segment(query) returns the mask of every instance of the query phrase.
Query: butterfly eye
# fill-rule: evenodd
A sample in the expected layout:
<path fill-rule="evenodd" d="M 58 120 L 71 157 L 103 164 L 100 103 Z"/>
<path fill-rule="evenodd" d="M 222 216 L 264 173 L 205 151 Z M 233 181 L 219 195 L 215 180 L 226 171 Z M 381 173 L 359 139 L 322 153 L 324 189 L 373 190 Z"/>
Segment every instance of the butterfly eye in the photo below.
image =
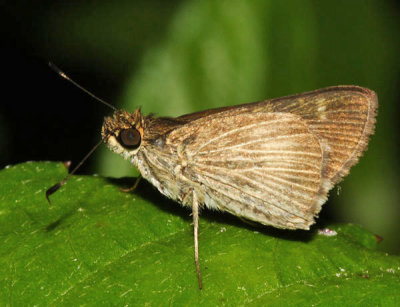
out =
<path fill-rule="evenodd" d="M 140 146 L 141 140 L 141 136 L 138 130 L 134 128 L 130 128 L 128 129 L 122 130 L 119 135 L 119 141 L 122 146 L 128 149 L 135 149 Z"/>

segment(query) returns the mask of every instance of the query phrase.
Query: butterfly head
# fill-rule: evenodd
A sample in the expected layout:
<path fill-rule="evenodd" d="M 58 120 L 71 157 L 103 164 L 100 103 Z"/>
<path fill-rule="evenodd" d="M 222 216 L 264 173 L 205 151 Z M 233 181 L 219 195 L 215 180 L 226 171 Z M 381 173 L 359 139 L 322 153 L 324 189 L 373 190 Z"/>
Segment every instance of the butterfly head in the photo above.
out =
<path fill-rule="evenodd" d="M 115 111 L 112 117 L 106 117 L 103 124 L 102 131 L 102 137 L 104 141 L 111 150 L 121 155 L 126 159 L 130 159 L 134 157 L 139 150 L 143 140 L 144 130 L 144 120 L 139 108 L 133 113 L 129 113 L 123 110 L 119 110 Z"/>

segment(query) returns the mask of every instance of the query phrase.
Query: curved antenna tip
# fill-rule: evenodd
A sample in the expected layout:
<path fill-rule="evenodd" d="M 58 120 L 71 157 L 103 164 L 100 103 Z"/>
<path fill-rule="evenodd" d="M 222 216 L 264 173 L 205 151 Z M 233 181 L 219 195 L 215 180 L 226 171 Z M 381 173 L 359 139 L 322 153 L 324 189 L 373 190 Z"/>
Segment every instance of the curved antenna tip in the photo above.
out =
<path fill-rule="evenodd" d="M 54 193 L 62 186 L 63 182 L 64 181 L 61 181 L 54 185 L 50 187 L 50 188 L 46 190 L 46 198 L 49 204 L 51 204 L 51 202 L 49 198 L 51 194 L 52 195 Z"/>

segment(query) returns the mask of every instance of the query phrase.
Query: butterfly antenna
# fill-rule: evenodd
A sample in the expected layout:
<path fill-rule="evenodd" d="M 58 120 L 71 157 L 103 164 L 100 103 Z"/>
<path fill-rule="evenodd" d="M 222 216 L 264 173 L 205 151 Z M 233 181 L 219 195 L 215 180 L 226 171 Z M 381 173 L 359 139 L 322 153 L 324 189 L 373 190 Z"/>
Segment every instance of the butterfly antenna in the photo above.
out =
<path fill-rule="evenodd" d="M 51 62 L 49 62 L 49 67 L 53 70 L 63 78 L 70 82 L 84 92 L 96 100 L 102 103 L 110 108 L 115 111 L 117 110 L 114 106 L 102 99 L 98 97 L 88 90 L 73 80 L 65 73 L 54 64 Z"/>
<path fill-rule="evenodd" d="M 69 178 L 79 169 L 82 165 L 93 153 L 102 143 L 103 141 L 103 139 L 95 145 L 89 152 L 78 164 L 64 179 L 59 182 L 48 189 L 46 191 L 46 198 L 49 204 L 50 204 L 50 200 L 49 197 L 54 193 L 62 186 L 66 183 Z"/>

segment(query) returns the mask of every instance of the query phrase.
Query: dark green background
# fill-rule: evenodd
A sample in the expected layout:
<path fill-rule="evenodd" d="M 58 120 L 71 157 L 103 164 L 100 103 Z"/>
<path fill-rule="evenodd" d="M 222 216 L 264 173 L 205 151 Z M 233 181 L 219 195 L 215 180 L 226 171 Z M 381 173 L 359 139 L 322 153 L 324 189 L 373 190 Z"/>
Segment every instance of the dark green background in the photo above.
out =
<path fill-rule="evenodd" d="M 139 106 L 146 112 L 172 116 L 216 106 L 231 105 L 291 94 L 332 85 L 355 84 L 373 89 L 378 93 L 380 105 L 376 132 L 365 155 L 341 184 L 340 195 L 334 189 L 322 213 L 326 218 L 342 222 L 358 223 L 384 238 L 380 248 L 396 253 L 400 251 L 398 235 L 400 229 L 399 154 L 398 150 L 399 136 L 400 8 L 396 1 L 369 0 L 365 1 L 264 1 L 159 1 L 21 1 L 1 3 L 1 19 L 2 39 L 1 43 L 2 75 L 8 80 L 2 83 L 2 99 L 0 113 L 0 166 L 30 160 L 71 160 L 76 163 L 98 140 L 102 119 L 109 111 L 60 78 L 47 67 L 47 61 L 53 61 L 77 81 L 101 97 L 118 106 L 132 111 Z M 107 176 L 120 176 L 134 173 L 127 163 L 102 150 L 86 166 L 82 172 L 95 172 Z"/>

